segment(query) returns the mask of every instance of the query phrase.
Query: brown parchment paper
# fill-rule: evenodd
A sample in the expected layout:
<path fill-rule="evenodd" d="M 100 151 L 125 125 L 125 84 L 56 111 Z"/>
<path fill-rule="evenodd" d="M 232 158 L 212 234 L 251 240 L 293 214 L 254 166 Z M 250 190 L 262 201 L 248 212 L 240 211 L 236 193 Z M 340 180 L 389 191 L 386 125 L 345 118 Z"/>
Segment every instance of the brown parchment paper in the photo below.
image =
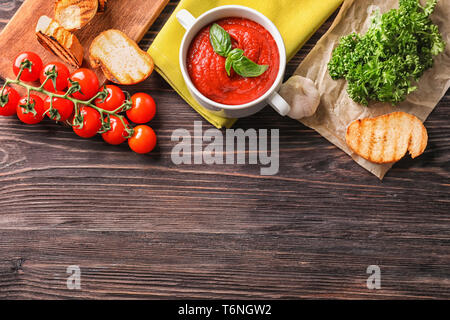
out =
<path fill-rule="evenodd" d="M 331 58 L 333 50 L 337 45 L 341 36 L 346 35 L 352 32 L 365 33 L 370 25 L 372 12 L 378 8 L 384 13 L 393 8 L 398 8 L 398 0 L 346 0 L 333 24 L 329 30 L 319 41 L 310 53 L 299 66 L 294 74 L 308 78 L 314 81 L 321 95 L 321 101 L 318 110 L 314 116 L 300 120 L 305 125 L 313 129 L 351 156 L 356 162 L 382 180 L 393 164 L 383 165 L 373 164 L 351 152 L 345 141 L 346 128 L 354 120 L 363 118 L 374 117 L 396 111 L 403 111 L 415 115 L 424 122 L 444 95 L 450 86 L 450 0 L 439 0 L 437 7 L 431 18 L 438 26 L 447 44 L 445 52 L 436 57 L 434 67 L 426 72 L 420 80 L 418 86 L 418 90 L 408 96 L 406 101 L 395 107 L 390 104 L 380 103 L 374 103 L 367 107 L 357 104 L 350 99 L 346 91 L 347 85 L 345 80 L 332 80 L 327 69 L 327 65 Z"/>

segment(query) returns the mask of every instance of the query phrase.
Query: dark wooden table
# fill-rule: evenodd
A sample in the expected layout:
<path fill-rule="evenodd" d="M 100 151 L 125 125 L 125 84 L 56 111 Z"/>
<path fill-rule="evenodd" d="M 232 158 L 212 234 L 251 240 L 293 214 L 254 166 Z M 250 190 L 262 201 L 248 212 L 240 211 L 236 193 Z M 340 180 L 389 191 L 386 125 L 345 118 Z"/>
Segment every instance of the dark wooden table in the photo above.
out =
<path fill-rule="evenodd" d="M 0 120 L 0 298 L 322 298 L 450 298 L 450 94 L 444 98 L 426 123 L 431 138 L 426 153 L 417 160 L 406 159 L 397 164 L 382 182 L 357 165 L 346 155 L 313 131 L 290 119 L 283 119 L 268 108 L 259 114 L 239 121 L 235 127 L 280 129 L 280 173 L 272 177 L 259 176 L 259 165 L 174 165 L 169 157 L 172 148 L 171 133 L 179 127 L 193 131 L 194 121 L 201 119 L 170 87 L 156 72 L 150 79 L 129 90 L 151 92 L 158 104 L 158 114 L 153 124 L 160 140 L 158 149 L 149 156 L 139 156 L 129 151 L 127 146 L 110 147 L 99 138 L 81 140 L 68 129 L 48 121 L 36 126 L 26 126 L 14 118 Z M 331 18 L 289 64 L 288 77 L 330 25 Z M 147 48 L 177 4 L 172 1 L 140 45 Z M 381 290 L 369 290 L 366 286 L 368 265 L 378 265 L 381 269 Z M 81 290 L 68 290 L 66 267 L 77 264 L 81 269 Z M 4 1 L 0 2 L 1 26 L 6 24 L 22 1 Z"/>

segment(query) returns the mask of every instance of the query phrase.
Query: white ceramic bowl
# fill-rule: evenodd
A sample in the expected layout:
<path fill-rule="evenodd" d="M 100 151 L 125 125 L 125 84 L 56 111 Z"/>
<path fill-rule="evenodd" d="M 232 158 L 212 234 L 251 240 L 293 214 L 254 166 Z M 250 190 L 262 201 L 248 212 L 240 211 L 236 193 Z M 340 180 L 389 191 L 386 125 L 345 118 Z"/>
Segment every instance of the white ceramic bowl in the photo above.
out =
<path fill-rule="evenodd" d="M 219 115 L 228 118 L 240 118 L 252 115 L 260 111 L 268 104 L 272 106 L 277 112 L 283 116 L 287 115 L 290 110 L 290 106 L 278 93 L 283 80 L 286 66 L 286 51 L 284 43 L 279 31 L 276 27 L 267 17 L 255 10 L 247 7 L 235 5 L 228 5 L 215 8 L 206 12 L 196 19 L 193 15 L 186 10 L 180 10 L 177 14 L 177 18 L 180 23 L 186 30 L 180 49 L 179 58 L 179 62 L 183 76 L 189 90 L 193 96 L 201 105 Z M 229 105 L 218 103 L 206 97 L 194 86 L 189 75 L 187 67 L 187 56 L 190 45 L 197 34 L 205 27 L 218 20 L 230 17 L 239 17 L 248 19 L 258 23 L 270 32 L 276 43 L 279 51 L 280 63 L 277 77 L 270 89 L 262 96 L 252 102 L 240 105 Z"/>

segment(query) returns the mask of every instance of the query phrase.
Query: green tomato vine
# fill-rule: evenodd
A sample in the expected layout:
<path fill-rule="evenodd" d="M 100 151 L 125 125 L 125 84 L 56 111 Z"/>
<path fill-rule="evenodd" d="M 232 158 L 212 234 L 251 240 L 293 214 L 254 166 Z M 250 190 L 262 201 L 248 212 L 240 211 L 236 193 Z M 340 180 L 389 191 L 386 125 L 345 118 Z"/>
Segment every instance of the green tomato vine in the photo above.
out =
<path fill-rule="evenodd" d="M 127 124 L 124 116 L 120 114 L 132 108 L 132 104 L 130 100 L 130 94 L 126 91 L 127 98 L 125 102 L 119 107 L 112 111 L 106 110 L 95 105 L 95 100 L 100 98 L 103 103 L 106 100 L 108 93 L 106 86 L 93 97 L 88 100 L 80 100 L 70 96 L 74 93 L 78 92 L 82 93 L 80 84 L 76 81 L 69 80 L 70 85 L 66 93 L 62 95 L 48 91 L 44 87 L 47 82 L 51 81 L 55 84 L 57 76 L 58 75 L 55 67 L 45 73 L 46 77 L 45 81 L 38 87 L 30 85 L 20 80 L 21 75 L 25 69 L 31 70 L 32 62 L 28 60 L 24 60 L 21 65 L 20 70 L 15 80 L 6 78 L 0 94 L 1 100 L 0 108 L 4 107 L 8 100 L 7 98 L 4 98 L 4 90 L 9 84 L 21 86 L 27 90 L 27 103 L 19 105 L 24 109 L 24 113 L 32 113 L 36 116 L 35 103 L 30 103 L 30 96 L 31 92 L 36 92 L 44 94 L 50 97 L 50 107 L 44 114 L 49 113 L 57 122 L 60 118 L 58 110 L 53 107 L 53 99 L 57 98 L 69 100 L 74 104 L 74 116 L 72 122 L 66 121 L 68 125 L 82 129 L 84 122 L 84 117 L 80 112 L 80 105 L 86 106 L 96 110 L 101 116 L 102 126 L 98 134 L 106 133 L 111 129 L 110 120 L 111 115 L 117 117 L 122 123 L 127 134 L 126 139 L 132 137 L 134 133 L 134 129 Z"/>

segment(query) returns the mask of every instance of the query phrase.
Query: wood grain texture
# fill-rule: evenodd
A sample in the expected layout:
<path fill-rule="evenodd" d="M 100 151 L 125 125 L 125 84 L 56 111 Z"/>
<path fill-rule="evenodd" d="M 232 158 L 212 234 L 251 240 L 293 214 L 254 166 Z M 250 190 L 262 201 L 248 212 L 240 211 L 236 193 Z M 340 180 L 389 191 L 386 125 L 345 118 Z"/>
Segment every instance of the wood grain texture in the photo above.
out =
<path fill-rule="evenodd" d="M 0 298 L 106 298 L 346 298 L 391 299 L 410 298 L 450 298 L 450 123 L 450 95 L 444 98 L 426 123 L 430 137 L 429 146 L 424 155 L 415 160 L 405 159 L 398 163 L 382 183 L 357 165 L 347 156 L 313 131 L 292 120 L 281 118 L 268 108 L 259 114 L 239 121 L 236 127 L 280 129 L 280 173 L 273 177 L 260 177 L 258 166 L 249 165 L 223 166 L 189 165 L 175 166 L 170 159 L 172 130 L 185 128 L 193 132 L 193 123 L 202 119 L 155 73 L 146 82 L 128 89 L 132 92 L 144 91 L 152 94 L 158 104 L 158 114 L 152 124 L 159 136 L 159 148 L 149 156 L 139 156 L 129 152 L 127 146 L 110 147 L 99 138 L 81 140 L 68 129 L 48 121 L 36 126 L 26 126 L 13 119 L 0 118 Z M 382 290 L 373 291 L 366 288 L 366 268 L 371 264 L 380 265 L 382 273 Z M 177 4 L 172 1 L 140 43 L 143 48 L 147 48 Z M 66 287 L 68 265 L 80 265 L 82 273 L 82 291 L 72 291 Z M 287 78 L 331 23 L 331 18 L 288 65 Z M 20 5 L 20 1 L 0 1 L 0 21 L 4 25 Z"/>
<path fill-rule="evenodd" d="M 0 77 L 5 78 L 5 77 L 14 78 L 11 66 L 11 60 L 16 56 L 18 52 L 27 51 L 32 51 L 37 53 L 42 57 L 43 61 L 58 61 L 59 59 L 51 53 L 43 48 L 38 42 L 34 31 L 36 27 L 37 22 L 42 15 L 46 15 L 52 18 L 54 17 L 54 0 L 27 0 L 18 8 L 22 1 L 0 1 L 3 8 L 2 14 L 11 14 L 11 8 L 16 11 L 10 24 L 5 28 L 0 36 L 0 49 L 2 53 L 0 57 Z M 102 32 L 109 29 L 119 29 L 136 41 L 140 41 L 168 2 L 170 0 L 129 0 L 123 1 L 117 0 L 113 0 L 108 2 L 108 10 L 101 14 L 97 14 L 90 23 L 80 30 L 74 31 L 75 34 L 84 48 L 84 60 L 83 67 L 89 67 L 89 48 L 91 43 L 96 36 Z M 102 84 L 106 79 L 101 70 L 97 69 L 96 72 Z M 69 70 L 74 71 L 73 66 Z"/>

